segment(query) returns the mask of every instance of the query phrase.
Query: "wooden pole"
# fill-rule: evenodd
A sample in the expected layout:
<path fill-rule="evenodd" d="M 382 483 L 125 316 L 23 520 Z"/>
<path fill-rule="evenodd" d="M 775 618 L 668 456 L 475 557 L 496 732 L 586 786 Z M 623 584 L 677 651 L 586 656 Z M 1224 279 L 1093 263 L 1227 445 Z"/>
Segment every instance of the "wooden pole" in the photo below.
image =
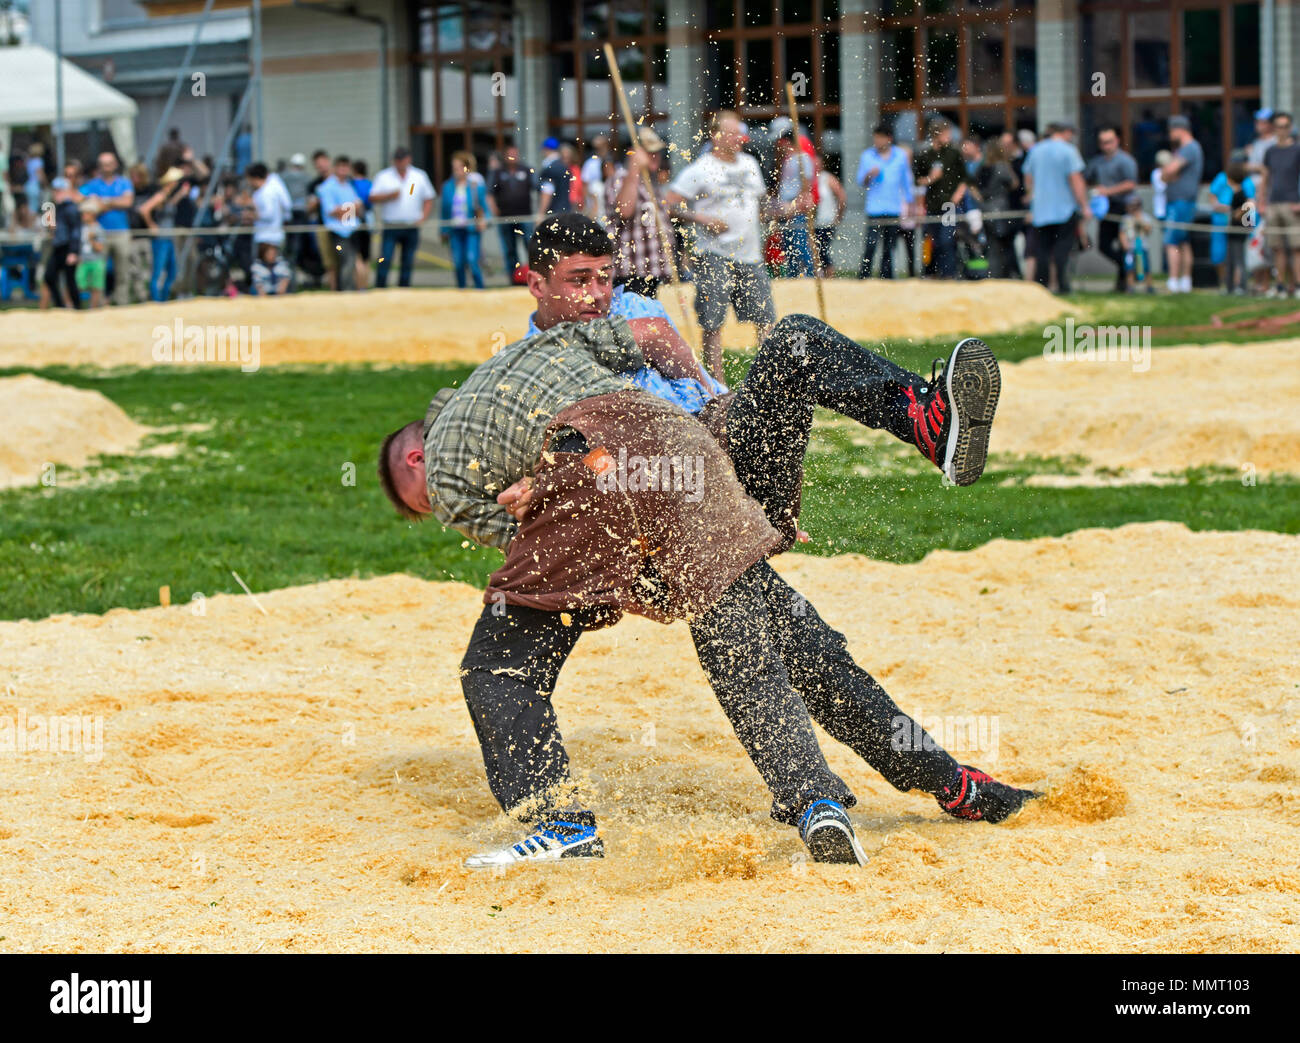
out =
<path fill-rule="evenodd" d="M 658 201 L 658 195 L 650 178 L 649 171 L 642 167 L 641 172 L 642 180 L 653 202 L 657 231 L 661 248 L 667 260 L 677 300 L 683 319 L 687 342 L 698 356 L 702 350 L 702 345 L 697 343 L 675 261 L 674 240 Z M 623 84 L 613 48 L 609 43 L 604 43 L 604 50 L 627 128 L 632 148 L 640 147 L 640 139 Z"/>
<path fill-rule="evenodd" d="M 815 233 L 815 212 L 805 217 L 807 232 L 813 264 L 820 319 L 824 322 L 828 321 L 822 282 L 820 252 Z M 792 82 L 786 81 L 786 88 L 796 160 L 800 176 L 801 195 L 807 193 L 809 189 L 807 174 L 804 169 L 802 159 L 804 155 L 799 145 L 799 128 L 797 110 Z M 816 173 L 814 160 L 814 177 Z"/>

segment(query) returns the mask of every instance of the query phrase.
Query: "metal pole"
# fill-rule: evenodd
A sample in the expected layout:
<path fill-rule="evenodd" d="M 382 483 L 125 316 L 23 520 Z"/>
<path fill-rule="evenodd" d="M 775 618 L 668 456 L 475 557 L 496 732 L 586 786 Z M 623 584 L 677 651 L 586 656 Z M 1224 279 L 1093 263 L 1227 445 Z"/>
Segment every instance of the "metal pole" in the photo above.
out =
<path fill-rule="evenodd" d="M 56 72 L 56 112 L 55 127 L 56 149 L 56 176 L 62 177 L 65 163 L 65 145 L 63 111 L 64 113 L 64 103 L 62 64 L 63 60 L 62 47 L 62 13 L 61 0 L 55 0 L 55 44 Z"/>
<path fill-rule="evenodd" d="M 153 164 L 166 126 L 169 121 L 180 91 L 183 80 L 188 73 L 204 27 L 213 8 L 214 0 L 206 0 L 205 6 L 183 60 L 177 72 L 165 106 L 151 139 L 149 148 L 142 160 L 147 164 Z"/>
<path fill-rule="evenodd" d="M 256 160 L 260 162 L 265 160 L 263 105 L 263 62 L 262 39 L 262 13 L 261 0 L 253 0 L 252 9 L 252 50 L 253 78 L 256 85 L 256 98 L 255 121 L 256 129 L 255 144 Z"/>

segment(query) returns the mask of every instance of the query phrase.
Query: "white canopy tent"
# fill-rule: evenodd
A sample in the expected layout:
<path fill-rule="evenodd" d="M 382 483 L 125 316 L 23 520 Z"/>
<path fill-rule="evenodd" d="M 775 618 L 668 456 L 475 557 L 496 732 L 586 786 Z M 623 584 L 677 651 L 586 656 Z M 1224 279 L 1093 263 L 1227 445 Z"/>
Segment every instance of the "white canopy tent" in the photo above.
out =
<path fill-rule="evenodd" d="M 52 125 L 57 121 L 56 56 L 51 50 L 35 45 L 0 47 L 0 155 L 8 158 L 11 141 L 11 128 L 15 126 Z M 134 100 L 64 58 L 62 65 L 63 121 L 68 122 L 106 120 L 116 149 L 125 166 L 136 161 L 135 122 L 137 106 Z"/>

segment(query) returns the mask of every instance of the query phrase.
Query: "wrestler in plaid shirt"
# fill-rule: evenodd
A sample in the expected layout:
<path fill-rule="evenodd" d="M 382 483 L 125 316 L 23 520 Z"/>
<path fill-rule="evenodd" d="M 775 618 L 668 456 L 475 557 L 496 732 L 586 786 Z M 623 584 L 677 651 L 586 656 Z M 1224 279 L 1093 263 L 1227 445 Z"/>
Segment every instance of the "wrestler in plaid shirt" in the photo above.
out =
<path fill-rule="evenodd" d="M 497 494 L 532 471 L 542 452 L 546 429 L 557 413 L 586 398 L 636 388 L 631 376 L 647 364 L 623 317 L 566 323 L 508 345 L 479 367 L 456 389 L 443 389 L 435 397 L 424 420 L 423 435 L 428 490 L 435 517 L 477 542 L 504 550 L 515 534 L 517 523 L 495 499 Z"/>

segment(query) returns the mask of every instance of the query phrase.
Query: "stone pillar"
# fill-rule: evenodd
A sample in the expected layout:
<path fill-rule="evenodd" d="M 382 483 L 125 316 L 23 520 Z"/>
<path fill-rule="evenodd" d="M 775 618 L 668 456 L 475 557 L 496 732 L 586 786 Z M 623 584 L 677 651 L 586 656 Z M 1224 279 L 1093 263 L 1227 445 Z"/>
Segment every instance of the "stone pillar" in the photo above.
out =
<path fill-rule="evenodd" d="M 704 41 L 705 5 L 694 0 L 667 0 L 668 111 L 670 116 L 666 137 L 672 148 L 673 170 L 684 166 L 685 156 L 695 159 L 704 140 L 702 78 L 706 73 L 706 57 Z"/>
<path fill-rule="evenodd" d="M 1079 69 L 1078 13 L 1076 0 L 1039 0 L 1036 13 L 1037 90 L 1037 110 L 1038 131 L 1040 136 L 1048 123 L 1063 120 L 1077 124 L 1080 118 L 1079 105 L 1080 78 Z"/>
<path fill-rule="evenodd" d="M 1273 108 L 1294 113 L 1300 101 L 1300 4 L 1293 0 L 1275 0 L 1273 47 Z M 1267 82 L 1268 78 L 1263 69 L 1270 59 L 1261 45 L 1261 78 Z M 1261 37 L 1265 36 L 1264 15 L 1261 11 Z"/>
<path fill-rule="evenodd" d="M 842 182 L 847 196 L 845 218 L 834 241 L 833 258 L 836 268 L 856 271 L 864 243 L 863 217 L 865 193 L 854 181 L 860 154 L 871 145 L 873 127 L 880 120 L 881 88 L 881 40 L 878 22 L 879 0 L 841 0 L 842 26 L 840 41 L 841 157 Z"/>
<path fill-rule="evenodd" d="M 515 115 L 515 141 L 525 162 L 535 165 L 540 155 L 541 142 L 548 136 L 547 122 L 550 116 L 551 81 L 547 48 L 550 29 L 549 6 L 546 0 L 515 0 L 514 61 L 515 71 L 512 96 L 505 107 Z"/>

